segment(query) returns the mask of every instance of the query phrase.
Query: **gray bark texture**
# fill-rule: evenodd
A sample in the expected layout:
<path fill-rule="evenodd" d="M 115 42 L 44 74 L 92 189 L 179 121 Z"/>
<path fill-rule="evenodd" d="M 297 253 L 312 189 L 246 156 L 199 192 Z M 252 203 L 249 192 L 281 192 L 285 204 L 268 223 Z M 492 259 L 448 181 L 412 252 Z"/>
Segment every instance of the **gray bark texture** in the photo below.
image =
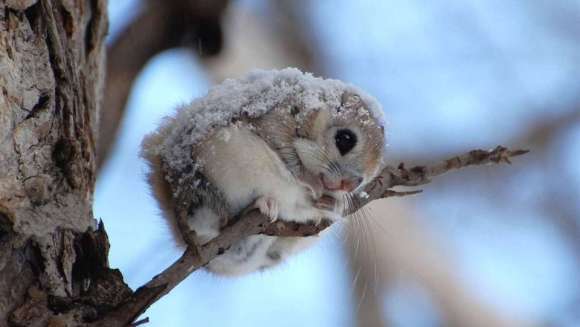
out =
<path fill-rule="evenodd" d="M 104 39 L 107 29 L 106 0 L 0 0 L 0 326 L 76 326 L 97 320 L 131 293 L 119 272 L 108 268 L 108 241 L 102 225 L 97 224 L 92 215 L 92 200 L 95 182 L 95 145 L 98 113 L 103 89 L 105 48 Z"/>

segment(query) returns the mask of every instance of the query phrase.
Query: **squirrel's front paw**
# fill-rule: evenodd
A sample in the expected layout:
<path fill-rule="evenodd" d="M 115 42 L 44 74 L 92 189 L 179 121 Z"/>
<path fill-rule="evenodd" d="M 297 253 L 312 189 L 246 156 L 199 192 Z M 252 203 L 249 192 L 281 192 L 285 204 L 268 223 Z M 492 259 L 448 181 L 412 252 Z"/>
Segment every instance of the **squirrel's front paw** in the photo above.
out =
<path fill-rule="evenodd" d="M 271 222 L 275 222 L 278 218 L 279 212 L 279 206 L 278 201 L 271 197 L 263 196 L 256 200 L 255 205 L 260 211 L 261 213 L 270 218 Z"/>
<path fill-rule="evenodd" d="M 310 173 L 306 173 L 308 172 L 302 174 L 299 178 L 299 180 L 306 189 L 311 193 L 311 197 L 316 199 L 320 198 L 323 194 L 324 189 L 322 184 L 319 178 L 316 176 Z"/>

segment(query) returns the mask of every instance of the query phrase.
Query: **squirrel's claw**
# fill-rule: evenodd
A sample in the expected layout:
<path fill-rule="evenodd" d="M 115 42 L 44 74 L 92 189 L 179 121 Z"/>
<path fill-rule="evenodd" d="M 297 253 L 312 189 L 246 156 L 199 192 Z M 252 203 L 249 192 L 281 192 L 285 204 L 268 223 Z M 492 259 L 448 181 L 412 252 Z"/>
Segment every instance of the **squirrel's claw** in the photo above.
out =
<path fill-rule="evenodd" d="M 259 209 L 261 213 L 270 218 L 270 221 L 273 222 L 278 219 L 279 211 L 279 206 L 278 201 L 271 197 L 263 196 L 257 199 L 255 203 L 255 207 Z"/>

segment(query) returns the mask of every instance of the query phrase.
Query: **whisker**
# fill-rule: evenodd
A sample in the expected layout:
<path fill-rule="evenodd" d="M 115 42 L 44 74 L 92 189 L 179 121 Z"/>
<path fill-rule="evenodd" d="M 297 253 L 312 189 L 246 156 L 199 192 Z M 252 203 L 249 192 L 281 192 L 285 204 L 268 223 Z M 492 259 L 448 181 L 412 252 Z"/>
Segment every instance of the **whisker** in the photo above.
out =
<path fill-rule="evenodd" d="M 327 153 L 322 148 L 318 147 L 317 146 L 317 151 L 320 157 L 328 166 L 330 172 L 336 176 L 341 176 L 342 174 L 341 170 L 337 163 L 331 160 L 330 159 Z"/>
<path fill-rule="evenodd" d="M 365 280 L 363 287 L 358 301 L 357 306 L 356 312 L 358 313 L 359 312 L 363 302 L 366 296 L 368 285 L 368 284 Z"/>
<path fill-rule="evenodd" d="M 355 243 L 355 248 L 354 255 L 358 256 L 359 252 L 360 246 L 361 237 L 357 237 L 359 236 L 355 234 L 359 232 L 359 226 L 360 222 L 355 219 L 351 220 L 351 222 L 356 226 L 353 226 L 353 236 Z"/>
<path fill-rule="evenodd" d="M 378 255 L 377 245 L 377 241 L 374 229 L 371 226 L 371 224 L 377 224 L 373 216 L 367 208 L 362 208 L 351 215 L 353 222 L 358 225 L 361 231 L 357 236 L 363 238 L 364 250 L 365 252 L 361 254 L 367 256 L 367 262 L 370 261 L 372 266 L 370 271 L 368 271 L 369 276 L 367 278 L 371 278 L 371 285 L 375 286 L 371 289 L 375 297 L 379 293 L 377 293 L 380 288 L 379 281 L 380 282 L 378 265 L 377 263 L 380 259 Z M 349 202 L 352 203 L 357 199 L 351 194 L 349 194 Z M 378 226 L 382 228 L 384 226 Z"/>
<path fill-rule="evenodd" d="M 370 243 L 373 244 L 369 254 L 373 263 L 373 273 L 372 271 L 373 279 L 373 285 L 378 286 L 379 279 L 378 274 L 378 266 L 377 261 L 382 259 L 378 257 L 377 242 L 375 232 L 371 226 L 374 221 L 372 218 L 372 216 L 367 208 L 361 208 L 361 212 L 363 216 L 365 223 L 368 228 L 368 234 L 370 234 Z M 376 286 L 373 290 L 375 295 L 376 295 L 377 290 Z"/>

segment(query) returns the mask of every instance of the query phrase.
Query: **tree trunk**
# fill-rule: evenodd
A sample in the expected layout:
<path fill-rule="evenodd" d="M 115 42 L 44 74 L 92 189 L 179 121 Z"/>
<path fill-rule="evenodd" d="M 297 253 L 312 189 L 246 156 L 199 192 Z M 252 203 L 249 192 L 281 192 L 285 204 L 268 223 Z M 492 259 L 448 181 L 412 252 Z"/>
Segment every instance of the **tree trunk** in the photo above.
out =
<path fill-rule="evenodd" d="M 130 292 L 117 271 L 109 270 L 107 261 L 108 243 L 102 226 L 97 226 L 92 213 L 92 202 L 95 180 L 95 143 L 98 112 L 103 87 L 104 41 L 107 27 L 106 0 L 0 0 L 0 319 L 0 326 L 76 326 L 95 320 L 105 311 L 116 304 Z"/>

